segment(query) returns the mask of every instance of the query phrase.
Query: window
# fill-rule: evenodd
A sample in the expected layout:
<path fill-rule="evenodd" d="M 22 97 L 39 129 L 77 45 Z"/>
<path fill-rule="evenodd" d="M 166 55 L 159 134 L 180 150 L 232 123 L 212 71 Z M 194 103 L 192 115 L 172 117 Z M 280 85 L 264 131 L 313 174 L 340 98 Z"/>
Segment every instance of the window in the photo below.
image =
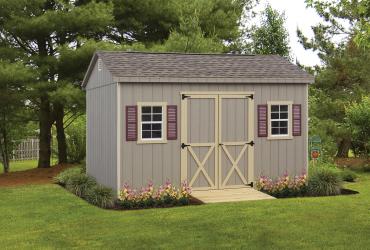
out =
<path fill-rule="evenodd" d="M 269 138 L 272 139 L 288 139 L 292 138 L 291 135 L 291 123 L 290 119 L 291 115 L 291 110 L 292 104 L 289 102 L 270 102 L 269 105 Z"/>
<path fill-rule="evenodd" d="M 165 124 L 166 112 L 165 107 L 167 106 L 163 103 L 138 103 L 139 115 L 139 142 L 146 143 L 165 142 L 166 122 Z"/>

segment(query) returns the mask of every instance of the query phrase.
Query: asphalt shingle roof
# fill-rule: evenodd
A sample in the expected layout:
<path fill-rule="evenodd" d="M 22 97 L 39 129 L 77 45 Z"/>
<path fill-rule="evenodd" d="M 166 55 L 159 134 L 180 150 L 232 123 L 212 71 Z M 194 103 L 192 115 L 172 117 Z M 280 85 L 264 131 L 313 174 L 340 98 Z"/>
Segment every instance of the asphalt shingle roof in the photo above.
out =
<path fill-rule="evenodd" d="M 285 79 L 285 82 L 309 83 L 313 81 L 313 77 L 281 56 L 275 55 L 246 55 L 224 54 L 192 54 L 170 53 L 118 52 L 106 51 L 97 51 L 96 56 L 101 59 L 114 78 L 118 79 L 121 78 L 153 78 L 180 79 L 195 78 L 212 80 L 213 79 L 220 79 L 234 81 L 233 79 L 261 79 L 257 82 L 265 82 L 263 81 L 272 82 L 277 79 Z"/>

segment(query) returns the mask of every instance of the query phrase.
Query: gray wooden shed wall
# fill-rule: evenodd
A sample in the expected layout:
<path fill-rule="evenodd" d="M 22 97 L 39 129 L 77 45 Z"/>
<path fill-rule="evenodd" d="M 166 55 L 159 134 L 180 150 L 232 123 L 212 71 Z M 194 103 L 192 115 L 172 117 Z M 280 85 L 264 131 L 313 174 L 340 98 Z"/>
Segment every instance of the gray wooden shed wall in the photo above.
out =
<path fill-rule="evenodd" d="M 178 140 L 170 141 L 164 144 L 139 144 L 125 141 L 125 126 L 121 127 L 122 142 L 121 155 L 121 184 L 126 182 L 136 187 L 139 187 L 146 184 L 148 180 L 152 180 L 157 185 L 165 182 L 167 178 L 176 183 L 180 183 L 180 118 L 181 114 L 180 97 L 180 92 L 191 91 L 255 91 L 254 103 L 255 107 L 254 114 L 255 126 L 254 136 L 256 144 L 255 145 L 254 168 L 255 178 L 258 178 L 261 174 L 273 177 L 284 174 L 286 171 L 290 174 L 298 174 L 307 168 L 308 155 L 307 154 L 307 109 L 308 85 L 304 84 L 252 84 L 202 83 L 121 83 L 121 105 L 120 109 L 124 114 L 124 107 L 127 105 L 134 105 L 138 102 L 165 102 L 178 106 Z M 266 137 L 257 137 L 257 115 L 256 108 L 258 104 L 265 104 L 269 101 L 287 101 L 285 100 L 293 101 L 293 104 L 302 104 L 302 136 L 297 136 L 290 140 L 268 140 Z M 125 116 L 121 115 L 121 124 L 125 124 Z"/>
<path fill-rule="evenodd" d="M 110 74 L 102 63 L 102 71 L 97 70 L 97 63 L 96 63 L 88 84 L 86 89 L 87 111 L 87 173 L 95 178 L 100 183 L 115 190 L 117 189 L 117 83 L 114 83 Z"/>

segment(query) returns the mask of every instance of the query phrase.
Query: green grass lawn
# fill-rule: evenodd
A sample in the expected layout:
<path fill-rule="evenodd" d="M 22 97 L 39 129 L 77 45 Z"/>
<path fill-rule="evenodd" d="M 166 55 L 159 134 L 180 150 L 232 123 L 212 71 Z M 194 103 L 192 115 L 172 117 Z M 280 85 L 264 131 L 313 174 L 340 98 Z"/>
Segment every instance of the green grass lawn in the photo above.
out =
<path fill-rule="evenodd" d="M 10 172 L 13 172 L 26 170 L 34 168 L 38 167 L 37 166 L 38 161 L 36 160 L 24 160 L 22 161 L 11 161 L 10 164 Z M 51 162 L 52 166 L 54 164 L 57 164 L 57 160 L 56 159 L 52 159 Z M 2 174 L 4 169 L 3 170 L 3 166 L 0 162 L 0 174 Z"/>
<path fill-rule="evenodd" d="M 327 249 L 368 249 L 370 245 L 370 174 L 361 174 L 359 182 L 345 185 L 347 187 L 359 191 L 358 195 L 315 198 L 296 198 L 234 203 L 212 204 L 174 208 L 127 211 L 109 211 L 92 206 L 56 185 L 48 185 L 26 186 L 14 188 L 0 188 L 0 240 L 2 248 L 88 248 L 124 249 L 137 248 L 195 248 L 200 249 L 225 248 L 272 249 L 280 248 L 289 249 Z"/>
<path fill-rule="evenodd" d="M 21 161 L 11 161 L 10 164 L 10 172 L 13 172 L 26 170 L 34 168 L 38 167 L 37 166 L 37 160 L 25 160 Z M 3 166 L 0 162 L 0 174 L 3 173 Z"/>

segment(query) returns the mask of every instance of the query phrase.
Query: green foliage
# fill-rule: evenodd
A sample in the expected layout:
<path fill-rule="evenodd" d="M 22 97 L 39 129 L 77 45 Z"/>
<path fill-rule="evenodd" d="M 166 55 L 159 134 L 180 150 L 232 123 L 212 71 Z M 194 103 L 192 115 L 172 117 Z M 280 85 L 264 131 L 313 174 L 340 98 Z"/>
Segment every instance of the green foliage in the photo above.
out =
<path fill-rule="evenodd" d="M 55 177 L 54 178 L 54 182 L 62 186 L 65 186 L 69 180 L 70 180 L 72 176 L 76 176 L 81 174 L 82 173 L 82 169 L 78 167 L 72 167 L 74 168 L 69 168 L 65 170 L 60 173 Z"/>
<path fill-rule="evenodd" d="M 85 174 L 81 173 L 79 174 L 74 174 L 69 177 L 66 182 L 65 188 L 72 193 L 80 197 L 85 198 L 90 190 L 95 186 L 96 186 L 96 182 L 94 178 Z"/>
<path fill-rule="evenodd" d="M 358 177 L 358 175 L 354 172 L 348 169 L 344 169 L 340 174 L 341 177 L 343 181 L 350 182 L 355 182 Z"/>
<path fill-rule="evenodd" d="M 333 169 L 329 167 L 317 167 L 310 169 L 308 183 L 308 191 L 309 195 L 314 196 L 324 196 L 339 195 L 341 192 L 342 184 L 342 180 L 339 173 Z"/>
<path fill-rule="evenodd" d="M 275 54 L 283 56 L 288 58 L 290 57 L 289 36 L 288 32 L 284 26 L 285 21 L 285 17 L 284 13 L 280 13 L 269 5 L 268 5 L 265 10 L 262 14 L 262 18 L 261 23 L 257 26 L 252 27 L 251 34 L 251 38 L 252 42 L 250 45 L 250 49 L 252 53 L 259 54 Z"/>
<path fill-rule="evenodd" d="M 72 123 L 70 125 L 66 130 L 67 146 L 67 152 L 68 162 L 73 163 L 80 163 L 85 159 L 86 153 L 86 118 L 85 116 L 81 116 Z"/>
<path fill-rule="evenodd" d="M 349 127 L 354 138 L 359 145 L 357 149 L 358 153 L 362 153 L 366 155 L 364 156 L 370 155 L 370 96 L 364 96 L 359 103 L 354 102 L 347 106 L 346 105 L 345 112 L 346 116 L 345 119 Z"/>
<path fill-rule="evenodd" d="M 365 164 L 367 165 L 364 165 L 362 169 L 363 169 L 364 172 L 370 172 L 370 165 L 369 164 Z"/>
<path fill-rule="evenodd" d="M 90 203 L 96 206 L 103 208 L 109 208 L 113 207 L 114 203 L 114 199 L 113 190 L 110 188 L 105 187 L 100 185 L 95 185 L 89 189 L 86 196 L 86 200 Z"/>

